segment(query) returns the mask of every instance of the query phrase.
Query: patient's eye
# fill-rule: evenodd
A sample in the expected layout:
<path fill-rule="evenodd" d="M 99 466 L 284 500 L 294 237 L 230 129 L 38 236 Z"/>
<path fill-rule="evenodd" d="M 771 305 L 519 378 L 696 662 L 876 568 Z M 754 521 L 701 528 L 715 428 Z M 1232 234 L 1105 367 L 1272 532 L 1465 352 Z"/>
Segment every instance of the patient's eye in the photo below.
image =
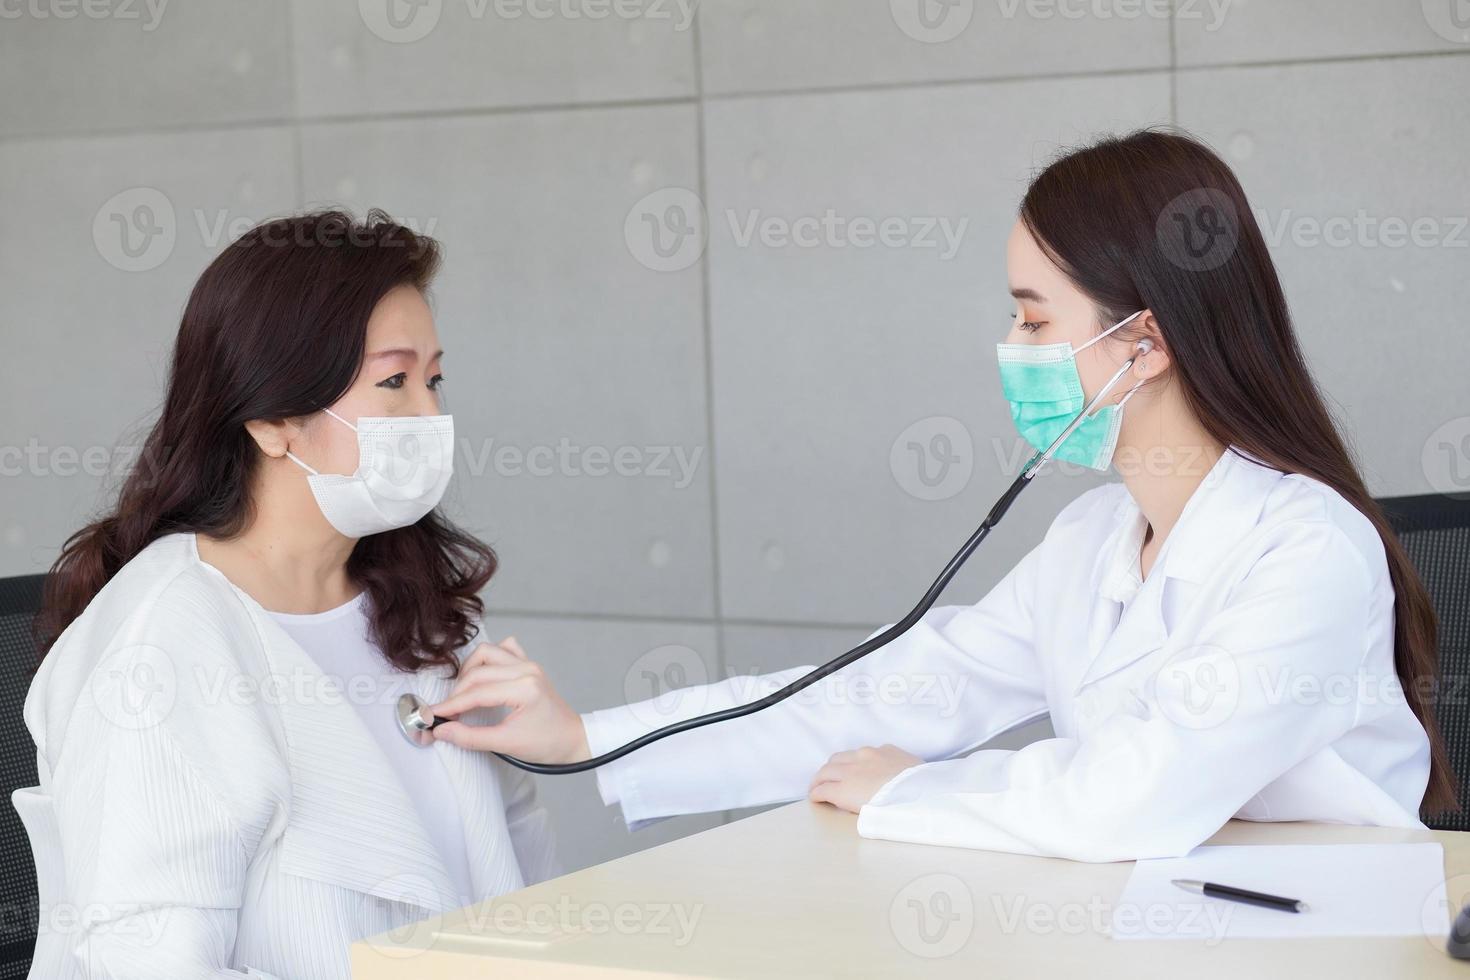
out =
<path fill-rule="evenodd" d="M 383 387 L 391 389 L 401 389 L 406 380 L 406 372 L 401 372 L 378 383 L 377 387 Z"/>
<path fill-rule="evenodd" d="M 429 380 L 428 387 L 432 390 L 439 390 L 444 382 L 445 378 L 443 374 L 438 374 Z"/>

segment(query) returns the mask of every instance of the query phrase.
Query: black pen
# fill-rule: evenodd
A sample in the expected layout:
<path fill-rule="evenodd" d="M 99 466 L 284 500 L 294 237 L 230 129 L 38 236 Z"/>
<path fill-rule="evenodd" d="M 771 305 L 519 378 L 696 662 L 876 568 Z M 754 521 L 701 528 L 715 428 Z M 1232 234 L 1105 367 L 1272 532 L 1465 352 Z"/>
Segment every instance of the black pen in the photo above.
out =
<path fill-rule="evenodd" d="M 1272 895 L 1215 883 L 1193 880 L 1173 879 L 1172 883 L 1185 890 L 1216 898 L 1296 913 L 1305 911 L 1309 908 L 1306 903 L 1299 900 Z"/>

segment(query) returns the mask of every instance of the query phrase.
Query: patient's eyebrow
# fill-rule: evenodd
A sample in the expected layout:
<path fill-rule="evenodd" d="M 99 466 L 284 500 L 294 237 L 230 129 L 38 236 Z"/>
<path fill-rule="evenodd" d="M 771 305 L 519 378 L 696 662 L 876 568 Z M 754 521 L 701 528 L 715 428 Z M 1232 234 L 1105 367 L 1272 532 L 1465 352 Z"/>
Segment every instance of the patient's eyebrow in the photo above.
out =
<path fill-rule="evenodd" d="M 1010 295 L 1019 300 L 1024 300 L 1039 303 L 1047 303 L 1046 298 L 1036 291 L 1029 288 L 1022 287 L 1020 288 L 1011 288 Z"/>
<path fill-rule="evenodd" d="M 417 352 L 410 348 L 389 348 L 369 354 L 368 357 L 369 360 L 395 356 L 406 356 L 411 360 L 416 360 L 417 356 Z M 441 357 L 445 352 L 441 349 L 430 358 L 431 361 Z"/>

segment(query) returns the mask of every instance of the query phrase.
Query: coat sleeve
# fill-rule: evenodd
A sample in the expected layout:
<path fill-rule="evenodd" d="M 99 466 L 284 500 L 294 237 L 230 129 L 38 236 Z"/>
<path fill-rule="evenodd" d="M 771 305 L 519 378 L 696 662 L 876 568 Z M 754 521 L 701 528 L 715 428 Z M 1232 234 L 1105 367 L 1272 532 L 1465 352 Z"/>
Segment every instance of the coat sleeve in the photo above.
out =
<path fill-rule="evenodd" d="M 1043 678 L 1033 651 L 1032 607 L 1041 545 L 1037 545 L 977 605 L 934 608 L 905 635 L 783 702 L 747 717 L 671 736 L 599 769 L 598 782 L 605 803 L 618 802 L 631 829 L 667 816 L 790 801 L 806 796 L 811 777 L 834 752 L 889 741 L 925 759 L 943 759 L 980 745 L 1001 732 L 1047 712 Z M 747 703 L 790 683 L 814 667 L 804 666 L 762 676 L 744 676 L 681 691 L 674 708 L 666 697 L 583 715 L 592 752 L 597 755 L 658 727 L 686 718 Z"/>
<path fill-rule="evenodd" d="M 1094 862 L 1180 856 L 1206 840 L 1267 784 L 1348 732 L 1357 720 L 1356 698 L 1293 697 L 1291 679 L 1305 677 L 1318 684 L 1347 680 L 1355 692 L 1368 647 L 1367 622 L 1373 584 L 1365 560 L 1340 528 L 1328 521 L 1302 521 L 1284 529 L 1200 632 L 1196 643 L 1167 662 L 1151 682 L 1152 697 L 1111 715 L 1082 739 L 1052 737 L 1013 751 L 985 750 L 961 759 L 913 767 L 888 782 L 859 813 L 858 830 L 865 837 L 1045 855 Z"/>
<path fill-rule="evenodd" d="M 108 642 L 81 684 L 47 708 L 56 719 L 65 718 L 65 736 L 49 753 L 49 785 L 63 858 L 65 897 L 72 908 L 86 911 L 72 924 L 70 945 L 83 976 L 90 978 L 211 978 L 263 976 L 230 968 L 247 870 L 278 810 L 287 805 L 287 769 L 259 704 L 241 677 L 225 627 L 178 601 L 158 601 L 138 611 Z M 73 647 L 53 650 L 50 656 L 80 656 L 83 652 Z"/>

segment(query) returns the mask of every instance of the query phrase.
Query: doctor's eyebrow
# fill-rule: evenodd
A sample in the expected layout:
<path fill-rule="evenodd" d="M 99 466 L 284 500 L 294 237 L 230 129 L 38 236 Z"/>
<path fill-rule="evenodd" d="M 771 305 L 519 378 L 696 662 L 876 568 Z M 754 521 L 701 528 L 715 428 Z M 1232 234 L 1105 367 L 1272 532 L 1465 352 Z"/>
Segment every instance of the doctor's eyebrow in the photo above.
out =
<path fill-rule="evenodd" d="M 1021 288 L 1011 288 L 1010 294 L 1014 299 L 1030 301 L 1037 303 L 1043 303 L 1047 302 L 1045 297 L 1032 289 L 1023 287 Z"/>
<path fill-rule="evenodd" d="M 368 359 L 371 360 L 394 356 L 406 356 L 411 360 L 416 360 L 418 354 L 414 350 L 407 348 L 391 348 L 375 352 L 368 355 Z M 430 359 L 431 361 L 439 358 L 443 356 L 444 352 L 441 348 Z"/>

